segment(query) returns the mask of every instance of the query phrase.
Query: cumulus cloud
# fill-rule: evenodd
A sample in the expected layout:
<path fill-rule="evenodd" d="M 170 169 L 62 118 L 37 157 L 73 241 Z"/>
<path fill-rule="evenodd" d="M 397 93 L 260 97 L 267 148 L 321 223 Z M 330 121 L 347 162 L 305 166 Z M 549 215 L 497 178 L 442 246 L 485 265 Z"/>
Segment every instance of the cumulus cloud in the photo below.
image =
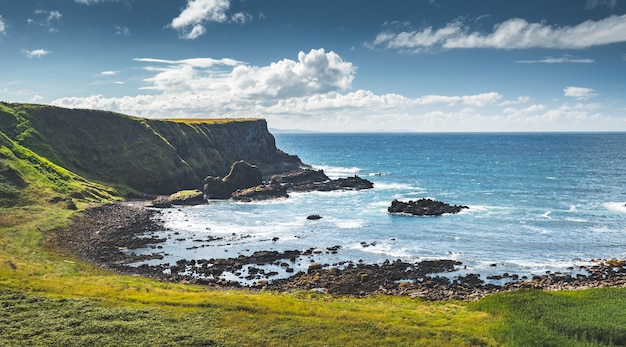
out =
<path fill-rule="evenodd" d="M 182 90 L 206 93 L 222 94 L 226 96 L 237 95 L 247 98 L 260 99 L 293 97 L 319 93 L 323 93 L 350 88 L 356 68 L 351 63 L 343 61 L 339 55 L 333 52 L 326 53 L 324 49 L 312 50 L 308 53 L 302 52 L 298 53 L 298 62 L 287 58 L 263 67 L 253 66 L 231 59 L 222 59 L 218 60 L 209 58 L 191 59 L 175 61 L 142 58 L 134 60 L 145 62 L 161 64 L 145 68 L 157 74 L 145 80 L 150 84 L 145 89 L 159 90 L 166 93 L 176 93 Z M 225 67 L 231 68 L 229 72 Z"/>
<path fill-rule="evenodd" d="M 287 120 L 295 127 L 320 130 L 371 129 L 406 130 L 407 119 L 414 117 L 433 120 L 424 115 L 435 109 L 447 108 L 460 109 L 465 113 L 495 105 L 503 97 L 498 92 L 491 92 L 463 95 L 428 95 L 414 98 L 392 93 L 379 95 L 367 90 L 351 90 L 356 70 L 352 63 L 343 60 L 338 54 L 320 49 L 300 52 L 295 59 L 283 59 L 264 66 L 256 66 L 233 59 L 198 58 L 179 60 L 172 60 L 149 58 L 135 58 L 151 75 L 144 79 L 145 86 L 141 88 L 140 95 L 108 98 L 102 95 L 56 99 L 53 104 L 66 107 L 103 109 L 146 117 L 264 117 L 270 122 Z"/>
<path fill-rule="evenodd" d="M 174 29 L 178 30 L 181 34 L 181 38 L 189 39 L 193 40 L 205 34 L 206 30 L 205 25 L 208 23 L 225 23 L 229 22 L 242 24 L 252 19 L 250 14 L 240 12 L 232 14 L 229 13 L 230 5 L 230 0 L 188 0 L 187 5 L 177 17 L 173 19 L 169 26 Z"/>
<path fill-rule="evenodd" d="M 296 59 L 283 59 L 259 67 L 234 59 L 197 58 L 178 60 L 147 58 L 135 58 L 149 76 L 144 78 L 145 85 L 134 95 L 115 97 L 96 95 L 85 97 L 68 97 L 55 100 L 51 104 L 64 107 L 101 109 L 150 118 L 192 118 L 259 117 L 267 119 L 270 127 L 327 131 L 509 131 L 513 128 L 517 131 L 573 130 L 580 129 L 590 130 L 623 129 L 625 124 L 623 119 L 601 115 L 602 107 L 598 104 L 586 103 L 583 96 L 591 97 L 596 92 L 588 88 L 566 87 L 566 95 L 577 98 L 576 104 L 550 105 L 531 101 L 527 95 L 507 98 L 495 91 L 479 92 L 460 95 L 428 95 L 409 97 L 394 93 L 378 94 L 365 89 L 352 90 L 352 84 L 357 68 L 334 52 L 318 49 L 299 53 Z"/>
<path fill-rule="evenodd" d="M 370 46 L 416 53 L 426 49 L 468 49 L 473 48 L 512 49 L 544 48 L 563 49 L 579 49 L 616 43 L 626 42 L 626 15 L 612 16 L 596 21 L 589 20 L 574 26 L 553 26 L 543 23 L 530 23 L 523 19 L 514 18 L 495 25 L 492 32 L 486 33 L 473 31 L 466 25 L 458 21 L 454 21 L 439 29 L 428 27 L 420 31 L 410 31 L 396 32 L 386 31 L 378 34 Z"/>
<path fill-rule="evenodd" d="M 23 52 L 25 53 L 27 58 L 40 58 L 50 54 L 51 52 L 46 49 L 36 49 L 34 50 L 27 51 Z"/>
<path fill-rule="evenodd" d="M 588 88 L 570 86 L 563 89 L 565 96 L 572 97 L 578 100 L 584 100 L 588 99 L 597 95 L 594 89 Z"/>

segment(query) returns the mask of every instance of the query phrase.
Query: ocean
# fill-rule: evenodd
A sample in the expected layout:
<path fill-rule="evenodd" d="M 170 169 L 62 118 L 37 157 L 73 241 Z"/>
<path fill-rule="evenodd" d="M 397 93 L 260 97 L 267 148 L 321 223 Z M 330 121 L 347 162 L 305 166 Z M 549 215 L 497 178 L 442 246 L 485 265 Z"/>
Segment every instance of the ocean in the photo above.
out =
<path fill-rule="evenodd" d="M 451 259 L 463 262 L 457 274 L 478 273 L 484 278 L 494 274 L 540 275 L 549 272 L 575 273 L 580 265 L 589 265 L 593 259 L 626 258 L 626 133 L 521 133 L 451 134 L 381 133 L 362 134 L 276 133 L 277 147 L 324 171 L 332 178 L 357 175 L 374 182 L 374 190 L 292 193 L 288 199 L 248 203 L 224 201 L 211 201 L 205 205 L 164 210 L 163 219 L 168 229 L 157 234 L 168 239 L 157 251 L 164 259 L 145 262 L 174 264 L 179 259 L 233 258 L 263 250 L 311 250 L 310 255 L 301 257 L 293 267 L 304 272 L 312 262 L 341 267 L 346 261 L 373 263 L 399 259 L 411 262 L 436 259 Z M 459 214 L 428 217 L 388 214 L 387 209 L 393 200 L 415 200 L 420 198 L 430 198 L 453 204 L 470 206 Z M 281 266 L 266 265 L 267 269 L 277 273 L 273 279 L 290 276 Z M 225 273 L 224 278 L 245 283 L 244 274 Z M 323 216 L 318 220 L 306 220 L 312 214 Z M 156 249 L 143 249 L 136 253 L 154 253 Z"/>

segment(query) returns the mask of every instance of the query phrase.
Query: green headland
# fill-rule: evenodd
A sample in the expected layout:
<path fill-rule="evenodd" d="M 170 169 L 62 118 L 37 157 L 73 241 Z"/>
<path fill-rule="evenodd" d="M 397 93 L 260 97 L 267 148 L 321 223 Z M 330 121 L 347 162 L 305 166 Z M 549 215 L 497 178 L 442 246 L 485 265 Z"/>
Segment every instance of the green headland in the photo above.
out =
<path fill-rule="evenodd" d="M 283 293 L 237 289 L 224 289 L 180 283 L 167 283 L 107 271 L 46 246 L 47 237 L 53 229 L 66 226 L 84 210 L 99 204 L 197 188 L 206 175 L 224 175 L 233 161 L 243 159 L 270 171 L 278 171 L 285 162 L 295 163 L 294 158 L 278 150 L 264 119 L 180 120 L 150 120 L 95 110 L 72 110 L 42 105 L 0 103 L 0 346 L 419 346 L 626 346 L 626 289 L 610 288 L 570 291 L 521 290 L 490 295 L 477 302 L 442 301 L 432 302 L 405 297 L 381 296 L 358 298 L 307 292 Z"/>

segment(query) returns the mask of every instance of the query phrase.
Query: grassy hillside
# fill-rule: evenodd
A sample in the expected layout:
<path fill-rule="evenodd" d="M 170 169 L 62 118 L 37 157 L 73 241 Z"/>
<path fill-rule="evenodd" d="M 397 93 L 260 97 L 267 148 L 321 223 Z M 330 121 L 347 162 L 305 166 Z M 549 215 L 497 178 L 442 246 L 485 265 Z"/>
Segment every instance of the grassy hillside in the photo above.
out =
<path fill-rule="evenodd" d="M 100 202 L 114 199 L 117 194 L 115 190 L 109 187 L 91 182 L 80 176 L 69 171 L 10 139 L 4 133 L 0 132 L 0 207 L 5 207 L 29 205 L 34 205 L 43 203 L 58 202 L 67 198 L 74 198 L 86 201 Z"/>
<path fill-rule="evenodd" d="M 268 132 L 266 122 L 261 119 L 224 120 L 148 120 L 109 112 L 89 110 L 73 110 L 43 105 L 9 104 L 0 103 L 0 130 L 8 139 L 57 165 L 91 180 L 115 187 L 122 194 L 129 192 L 155 194 L 168 194 L 179 190 L 201 188 L 203 179 L 209 175 L 224 176 L 234 161 L 245 160 L 271 172 L 274 167 L 292 158 L 276 149 L 273 136 Z"/>

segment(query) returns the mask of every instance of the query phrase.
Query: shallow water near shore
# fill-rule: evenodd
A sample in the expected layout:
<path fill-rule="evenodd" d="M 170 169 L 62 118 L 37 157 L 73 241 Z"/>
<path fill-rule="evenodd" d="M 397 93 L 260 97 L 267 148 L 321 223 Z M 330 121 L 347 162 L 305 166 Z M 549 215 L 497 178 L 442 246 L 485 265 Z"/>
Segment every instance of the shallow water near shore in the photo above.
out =
<path fill-rule="evenodd" d="M 287 266 L 292 269 L 305 271 L 311 262 L 339 266 L 347 261 L 373 263 L 399 259 L 410 262 L 433 259 L 453 259 L 464 263 L 458 273 L 480 273 L 482 278 L 503 273 L 531 276 L 552 272 L 576 273 L 578 266 L 588 264 L 591 259 L 626 258 L 626 133 L 576 134 L 276 134 L 277 147 L 326 172 L 332 178 L 358 175 L 374 182 L 374 189 L 361 191 L 292 193 L 288 199 L 249 203 L 210 201 L 207 205 L 163 210 L 162 217 L 168 230 L 155 232 L 168 240 L 155 248 L 139 249 L 136 253 L 159 253 L 164 259 L 145 262 L 149 264 L 172 263 L 182 259 L 234 258 L 260 251 L 312 250 Z M 425 197 L 471 207 L 458 214 L 435 217 L 418 217 L 388 214 L 386 210 L 393 199 L 414 200 Z M 275 272 L 269 279 L 287 277 L 286 266 L 265 265 L 266 270 Z M 245 283 L 246 271 L 239 274 L 225 274 L 225 278 Z M 323 216 L 318 220 L 306 220 L 312 214 Z"/>

